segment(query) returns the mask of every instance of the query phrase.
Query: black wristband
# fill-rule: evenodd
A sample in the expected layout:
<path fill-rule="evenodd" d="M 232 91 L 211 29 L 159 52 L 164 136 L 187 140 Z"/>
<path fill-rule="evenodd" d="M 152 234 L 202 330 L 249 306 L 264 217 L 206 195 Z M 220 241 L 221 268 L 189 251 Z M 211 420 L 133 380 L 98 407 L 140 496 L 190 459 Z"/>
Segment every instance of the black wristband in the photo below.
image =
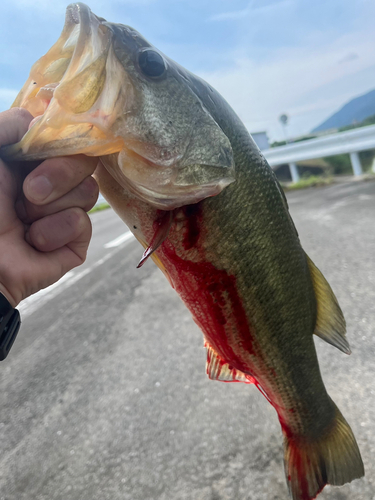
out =
<path fill-rule="evenodd" d="M 18 310 L 13 308 L 9 302 L 4 295 L 0 292 L 0 361 L 4 360 L 7 356 L 12 346 L 20 328 L 21 322 L 20 315 Z"/>

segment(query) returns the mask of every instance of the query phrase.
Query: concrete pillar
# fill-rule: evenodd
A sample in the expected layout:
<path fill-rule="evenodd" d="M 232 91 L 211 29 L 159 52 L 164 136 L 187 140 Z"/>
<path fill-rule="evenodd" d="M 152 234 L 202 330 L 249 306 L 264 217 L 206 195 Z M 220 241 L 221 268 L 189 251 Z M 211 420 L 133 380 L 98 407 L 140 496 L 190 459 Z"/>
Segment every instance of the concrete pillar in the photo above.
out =
<path fill-rule="evenodd" d="M 352 153 L 350 153 L 350 158 L 353 170 L 354 176 L 358 176 L 362 175 L 362 168 L 359 156 L 360 155 L 356 152 Z"/>
<path fill-rule="evenodd" d="M 293 183 L 299 182 L 300 178 L 297 165 L 294 162 L 289 164 L 289 167 Z"/>

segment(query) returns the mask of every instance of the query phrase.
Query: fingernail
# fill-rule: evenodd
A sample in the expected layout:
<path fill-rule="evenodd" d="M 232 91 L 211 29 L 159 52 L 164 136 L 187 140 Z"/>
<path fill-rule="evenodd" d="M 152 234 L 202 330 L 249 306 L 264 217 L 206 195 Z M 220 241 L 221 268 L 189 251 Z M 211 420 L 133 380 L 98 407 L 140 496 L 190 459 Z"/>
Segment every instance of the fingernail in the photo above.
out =
<path fill-rule="evenodd" d="M 38 176 L 33 178 L 29 181 L 27 185 L 27 189 L 29 196 L 35 200 L 42 201 L 48 197 L 52 193 L 53 187 L 49 180 L 44 176 Z"/>

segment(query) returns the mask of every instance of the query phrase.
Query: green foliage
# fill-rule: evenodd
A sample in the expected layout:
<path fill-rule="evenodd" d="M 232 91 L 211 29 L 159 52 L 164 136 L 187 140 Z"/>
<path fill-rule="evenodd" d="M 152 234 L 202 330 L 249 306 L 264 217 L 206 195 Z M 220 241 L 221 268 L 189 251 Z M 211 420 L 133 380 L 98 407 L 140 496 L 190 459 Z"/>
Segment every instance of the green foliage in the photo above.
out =
<path fill-rule="evenodd" d="M 335 175 L 340 174 L 346 174 L 350 175 L 354 172 L 352 170 L 350 158 L 348 154 L 344 154 L 325 158 L 323 159 L 333 167 L 333 171 Z M 372 163 L 375 157 L 375 150 L 361 151 L 359 155 L 362 166 L 364 172 L 371 170 Z M 346 131 L 358 128 L 375 124 L 375 115 L 372 115 L 364 120 L 358 123 L 339 128 L 339 132 Z"/>
<path fill-rule="evenodd" d="M 326 163 L 330 166 L 331 173 L 334 175 L 352 175 L 353 173 L 351 162 L 349 154 L 342 154 L 340 155 L 332 156 L 323 158 Z M 375 157 L 375 149 L 371 150 L 359 152 L 359 155 L 364 173 L 370 171 Z M 372 115 L 361 122 L 343 127 L 339 128 L 339 132 L 371 125 L 375 124 L 375 115 Z M 318 136 L 309 135 L 309 136 L 300 137 L 292 142 L 299 142 L 312 139 Z M 270 148 L 281 146 L 286 144 L 286 141 L 276 141 L 271 144 Z"/>
<path fill-rule="evenodd" d="M 310 135 L 306 136 L 300 137 L 294 140 L 293 139 L 293 143 L 295 143 L 309 140 L 314 139 L 318 136 L 316 135 Z"/>
<path fill-rule="evenodd" d="M 371 150 L 363 151 L 359 153 L 360 160 L 362 165 L 363 171 L 368 171 L 371 169 L 373 161 L 375 157 L 375 150 L 373 149 Z"/>
<path fill-rule="evenodd" d="M 88 213 L 90 214 L 110 208 L 110 206 L 107 202 L 103 202 L 99 204 L 94 206 Z"/>
<path fill-rule="evenodd" d="M 350 130 L 355 128 L 359 128 L 364 126 L 368 126 L 374 124 L 375 124 L 375 115 L 371 115 L 364 120 L 358 123 L 342 127 L 338 129 L 340 131 L 338 132 Z"/>
<path fill-rule="evenodd" d="M 324 160 L 332 167 L 334 175 L 352 175 L 353 173 L 351 162 L 349 154 L 343 154 L 329 157 L 325 157 Z M 366 172 L 370 170 L 372 166 L 373 161 L 375 157 L 375 150 L 373 149 L 371 150 L 363 151 L 359 153 L 359 155 L 363 171 Z"/>
<path fill-rule="evenodd" d="M 316 135 L 307 135 L 309 136 L 304 136 L 294 139 L 291 141 L 287 143 L 284 139 L 284 141 L 275 141 L 272 143 L 270 145 L 271 148 L 282 146 L 284 145 L 291 144 L 304 141 L 313 139 L 317 137 Z"/>
<path fill-rule="evenodd" d="M 270 145 L 271 148 L 282 146 L 286 145 L 286 141 L 285 140 L 283 141 L 275 141 L 272 143 Z"/>
<path fill-rule="evenodd" d="M 330 166 L 333 170 L 333 174 L 336 175 L 345 174 L 350 175 L 353 173 L 350 158 L 348 154 L 334 155 L 336 156 L 325 157 L 324 159 Z"/>
<path fill-rule="evenodd" d="M 317 176 L 307 176 L 302 178 L 299 182 L 291 184 L 287 186 L 284 185 L 282 186 L 284 190 L 291 190 L 302 189 L 312 187 L 319 187 L 328 185 L 335 181 L 333 181 L 332 177 Z"/>

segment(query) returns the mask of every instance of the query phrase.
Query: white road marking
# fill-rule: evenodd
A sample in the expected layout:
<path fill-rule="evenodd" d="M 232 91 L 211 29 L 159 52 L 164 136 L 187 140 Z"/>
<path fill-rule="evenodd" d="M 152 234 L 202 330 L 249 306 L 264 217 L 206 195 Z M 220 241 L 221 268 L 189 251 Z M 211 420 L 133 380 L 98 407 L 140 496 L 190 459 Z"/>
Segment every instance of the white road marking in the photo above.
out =
<path fill-rule="evenodd" d="M 108 260 L 129 243 L 131 242 L 130 236 L 134 235 L 130 232 L 128 232 L 106 245 L 110 245 L 116 249 L 108 253 L 89 267 L 80 271 L 76 269 L 70 271 L 57 282 L 50 286 L 40 291 L 24 300 L 19 304 L 18 308 L 22 314 L 22 318 L 29 316 L 63 291 L 78 281 Z M 105 245 L 106 249 L 111 247 Z M 123 238 L 126 234 L 127 238 Z"/>
<path fill-rule="evenodd" d="M 360 201 L 371 200 L 373 199 L 373 197 L 369 195 L 364 194 L 360 194 L 362 195 L 359 195 L 359 199 Z"/>
<path fill-rule="evenodd" d="M 111 248 L 116 247 L 127 241 L 132 238 L 134 238 L 134 234 L 129 231 L 126 232 L 115 239 L 109 242 L 104 245 L 104 248 Z"/>

